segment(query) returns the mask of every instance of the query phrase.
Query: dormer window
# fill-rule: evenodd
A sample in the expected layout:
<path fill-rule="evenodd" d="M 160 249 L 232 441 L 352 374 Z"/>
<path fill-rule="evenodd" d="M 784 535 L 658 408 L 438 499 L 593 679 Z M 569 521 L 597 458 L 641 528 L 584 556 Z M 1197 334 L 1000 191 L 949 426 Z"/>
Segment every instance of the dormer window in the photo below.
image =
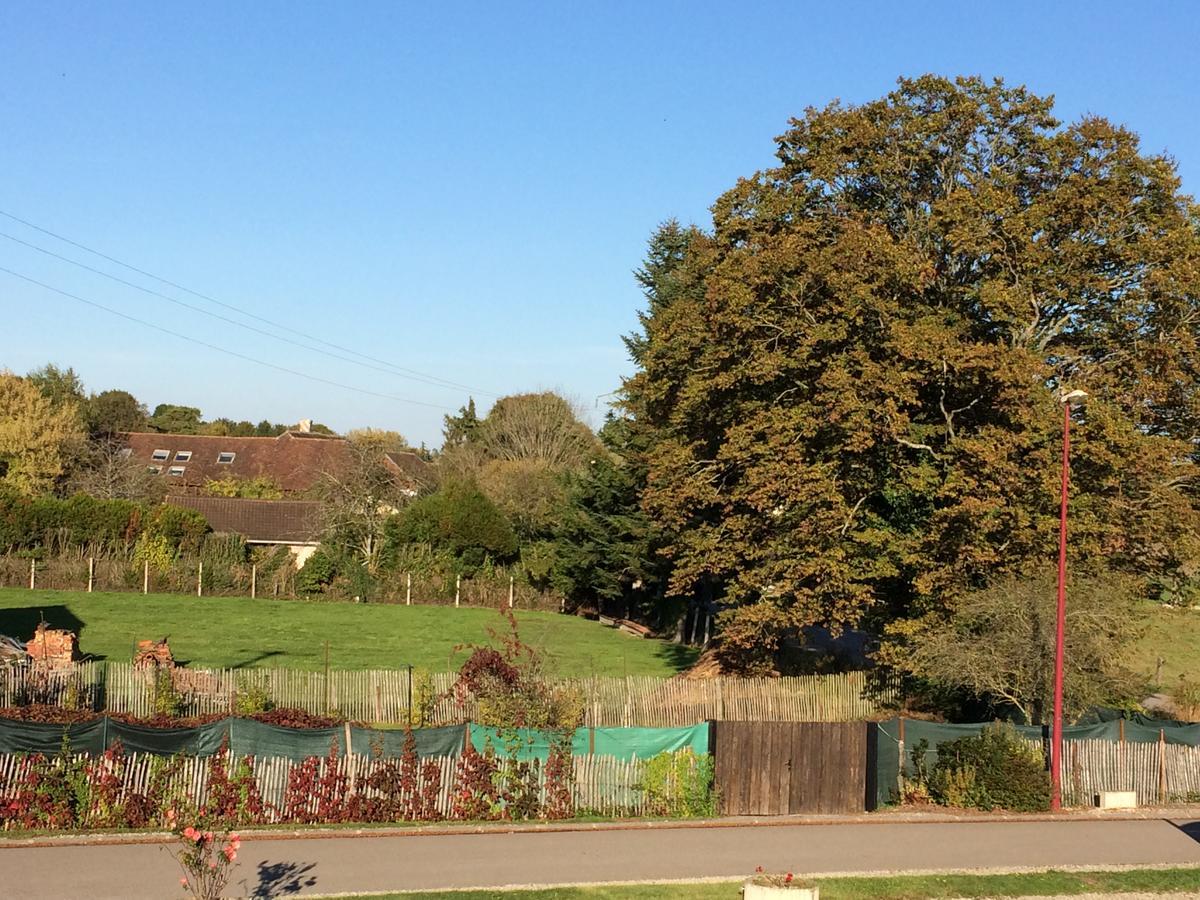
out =
<path fill-rule="evenodd" d="M 155 449 L 152 454 L 152 459 L 158 461 L 164 461 L 168 459 L 170 455 L 170 451 L 166 449 Z"/>
<path fill-rule="evenodd" d="M 185 470 L 185 466 L 171 466 L 167 471 L 168 476 L 178 477 L 183 476 Z"/>
<path fill-rule="evenodd" d="M 176 462 L 189 462 L 192 456 L 192 451 L 188 450 L 181 450 L 176 452 L 175 459 Z"/>
<path fill-rule="evenodd" d="M 236 456 L 235 452 L 226 451 L 218 452 L 217 463 L 220 464 L 232 464 Z"/>

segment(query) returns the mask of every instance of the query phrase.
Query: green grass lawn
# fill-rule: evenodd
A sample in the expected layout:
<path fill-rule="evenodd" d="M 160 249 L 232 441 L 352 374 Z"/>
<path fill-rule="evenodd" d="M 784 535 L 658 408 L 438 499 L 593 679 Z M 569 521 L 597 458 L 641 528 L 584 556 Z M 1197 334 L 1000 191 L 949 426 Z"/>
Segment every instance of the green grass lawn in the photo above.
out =
<path fill-rule="evenodd" d="M 1035 896 L 1066 896 L 1086 893 L 1151 892 L 1162 894 L 1194 892 L 1200 884 L 1200 868 L 1137 870 L 1110 872 L 1053 872 L 1004 875 L 952 875 L 825 878 L 817 880 L 822 900 L 924 900 L 928 898 L 969 898 Z M 502 891 L 498 890 L 401 893 L 380 895 L 372 900 L 539 900 L 668 900 L 736 900 L 740 895 L 740 882 L 724 883 L 604 886 L 537 890 Z"/>
<path fill-rule="evenodd" d="M 78 631 L 82 654 L 128 662 L 135 640 L 168 637 L 175 657 L 201 667 L 242 667 L 257 666 L 320 669 L 324 666 L 325 642 L 329 643 L 330 665 L 340 669 L 397 668 L 409 665 L 434 671 L 448 671 L 464 658 L 452 648 L 462 643 L 487 641 L 489 628 L 506 629 L 506 622 L 494 609 L 328 603 L 283 600 L 49 591 L 0 588 L 0 633 L 28 640 L 43 614 L 50 625 Z M 544 653 L 549 673 L 565 675 L 673 675 L 692 662 L 695 652 L 664 641 L 636 638 L 579 617 L 524 610 L 517 615 L 522 639 Z"/>
<path fill-rule="evenodd" d="M 1146 675 L 1149 681 L 1153 679 L 1158 659 L 1162 658 L 1161 685 L 1169 690 L 1183 673 L 1200 682 L 1200 610 L 1178 609 L 1148 603 L 1148 626 L 1145 634 L 1134 644 L 1129 657 L 1130 665 L 1137 671 Z"/>

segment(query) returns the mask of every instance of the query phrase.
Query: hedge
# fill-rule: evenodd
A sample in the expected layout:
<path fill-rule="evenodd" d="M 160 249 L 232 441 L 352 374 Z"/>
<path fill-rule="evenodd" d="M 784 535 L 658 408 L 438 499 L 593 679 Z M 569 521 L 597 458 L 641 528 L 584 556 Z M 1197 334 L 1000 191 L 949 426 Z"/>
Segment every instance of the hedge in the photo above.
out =
<path fill-rule="evenodd" d="M 116 499 L 99 499 L 82 494 L 65 499 L 47 496 L 29 498 L 10 491 L 0 490 L 0 551 L 35 553 L 45 550 L 60 551 L 68 547 L 87 546 L 98 552 L 126 551 L 142 534 L 165 538 L 172 548 L 189 551 L 197 550 L 204 535 L 209 529 L 206 519 L 196 511 L 164 504 L 148 504 Z"/>

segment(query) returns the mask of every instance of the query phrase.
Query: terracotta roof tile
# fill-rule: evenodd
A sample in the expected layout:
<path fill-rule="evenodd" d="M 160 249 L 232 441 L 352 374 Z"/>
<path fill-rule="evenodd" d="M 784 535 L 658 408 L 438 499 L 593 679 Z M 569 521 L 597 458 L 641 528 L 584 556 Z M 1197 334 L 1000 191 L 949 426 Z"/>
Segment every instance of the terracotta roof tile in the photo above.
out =
<path fill-rule="evenodd" d="M 214 531 L 242 534 L 248 541 L 272 543 L 314 543 L 320 534 L 321 520 L 321 504 L 315 501 L 263 500 L 215 497 L 176 496 L 167 498 L 167 503 L 195 510 L 205 516 Z"/>

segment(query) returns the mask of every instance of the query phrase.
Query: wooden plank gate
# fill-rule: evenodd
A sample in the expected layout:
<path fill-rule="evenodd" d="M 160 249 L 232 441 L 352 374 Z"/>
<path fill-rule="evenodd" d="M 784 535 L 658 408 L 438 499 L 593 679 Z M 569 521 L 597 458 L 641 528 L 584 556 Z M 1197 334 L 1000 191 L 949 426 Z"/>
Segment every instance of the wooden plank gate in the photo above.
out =
<path fill-rule="evenodd" d="M 874 741 L 871 734 L 873 723 L 857 722 L 714 722 L 713 743 L 716 781 L 723 815 L 781 815 L 811 813 L 859 813 L 874 807 Z"/>

